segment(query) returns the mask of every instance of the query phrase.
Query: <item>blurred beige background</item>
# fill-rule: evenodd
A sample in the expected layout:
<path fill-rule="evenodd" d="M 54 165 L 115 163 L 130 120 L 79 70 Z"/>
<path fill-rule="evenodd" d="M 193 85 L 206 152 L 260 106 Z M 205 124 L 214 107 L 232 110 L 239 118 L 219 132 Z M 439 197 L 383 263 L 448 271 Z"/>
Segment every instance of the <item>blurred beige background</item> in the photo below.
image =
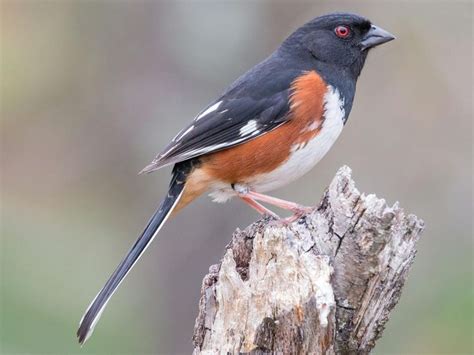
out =
<path fill-rule="evenodd" d="M 170 169 L 146 176 L 136 175 L 172 137 L 235 78 L 271 53 L 290 32 L 311 18 L 330 11 L 351 11 L 364 15 L 396 35 L 399 39 L 372 52 L 359 81 L 355 104 L 344 133 L 325 159 L 309 175 L 274 195 L 308 204 L 316 203 L 339 166 L 349 164 L 360 189 L 386 198 L 423 218 L 427 224 L 409 280 L 375 354 L 472 354 L 472 333 L 472 124 L 473 4 L 469 1 L 284 2 L 256 1 L 224 2 L 159 1 L 1 0 L 1 204 L 1 352 L 5 354 L 189 354 L 201 280 L 209 265 L 218 261 L 235 228 L 246 226 L 258 217 L 238 200 L 220 206 L 203 197 L 167 225 L 113 298 L 91 340 L 80 350 L 74 337 L 81 314 L 137 236 L 166 190 Z"/>

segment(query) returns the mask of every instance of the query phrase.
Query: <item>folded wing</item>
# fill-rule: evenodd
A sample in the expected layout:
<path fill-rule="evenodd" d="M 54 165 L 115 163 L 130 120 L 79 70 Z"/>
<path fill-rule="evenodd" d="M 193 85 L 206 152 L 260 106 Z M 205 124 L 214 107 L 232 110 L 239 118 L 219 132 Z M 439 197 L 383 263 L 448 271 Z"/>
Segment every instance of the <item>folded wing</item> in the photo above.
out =
<path fill-rule="evenodd" d="M 289 119 L 289 90 L 283 90 L 268 96 L 257 98 L 247 97 L 228 97 L 231 95 L 225 95 L 210 105 L 197 116 L 192 123 L 180 132 L 171 142 L 141 173 L 146 173 L 154 171 L 164 166 L 187 160 L 205 154 L 214 152 L 234 146 L 255 138 L 270 131 L 284 123 Z"/>

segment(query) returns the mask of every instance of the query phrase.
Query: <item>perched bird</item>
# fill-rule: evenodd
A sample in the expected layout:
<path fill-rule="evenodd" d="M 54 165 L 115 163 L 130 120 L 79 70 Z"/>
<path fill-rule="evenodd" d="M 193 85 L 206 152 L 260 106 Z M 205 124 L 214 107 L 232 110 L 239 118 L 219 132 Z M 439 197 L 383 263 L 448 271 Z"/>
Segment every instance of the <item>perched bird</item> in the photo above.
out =
<path fill-rule="evenodd" d="M 223 202 L 233 197 L 238 197 L 261 213 L 278 217 L 259 202 L 268 203 L 294 212 L 293 220 L 305 212 L 306 208 L 295 203 L 268 196 L 262 193 L 284 186 L 306 173 L 326 154 L 341 132 L 347 120 L 352 107 L 357 82 L 369 50 L 374 47 L 394 39 L 393 35 L 371 23 L 368 19 L 349 13 L 335 13 L 315 18 L 298 29 L 288 37 L 274 53 L 239 78 L 219 97 L 198 114 L 142 172 L 148 173 L 168 165 L 174 164 L 168 193 L 138 239 L 113 273 L 103 288 L 94 299 L 81 320 L 77 335 L 81 344 L 87 340 L 112 295 L 158 232 L 166 220 L 207 190 L 216 202 Z"/>

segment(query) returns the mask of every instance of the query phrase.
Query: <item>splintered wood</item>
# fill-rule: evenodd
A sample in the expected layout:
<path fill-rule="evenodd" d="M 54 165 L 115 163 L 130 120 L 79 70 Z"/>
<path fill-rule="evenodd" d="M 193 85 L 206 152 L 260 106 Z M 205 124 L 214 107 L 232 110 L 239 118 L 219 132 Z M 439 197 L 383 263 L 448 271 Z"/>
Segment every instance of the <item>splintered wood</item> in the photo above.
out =
<path fill-rule="evenodd" d="M 193 336 L 194 354 L 239 353 L 330 354 L 351 353 L 368 354 L 382 333 L 391 311 L 398 301 L 410 267 L 416 254 L 416 243 L 423 229 L 423 221 L 413 215 L 408 215 L 395 203 L 392 207 L 374 195 L 365 195 L 356 190 L 349 167 L 342 167 L 334 177 L 318 208 L 291 225 L 281 225 L 269 219 L 258 221 L 242 231 L 236 230 L 221 262 L 212 266 L 203 281 L 199 309 Z"/>

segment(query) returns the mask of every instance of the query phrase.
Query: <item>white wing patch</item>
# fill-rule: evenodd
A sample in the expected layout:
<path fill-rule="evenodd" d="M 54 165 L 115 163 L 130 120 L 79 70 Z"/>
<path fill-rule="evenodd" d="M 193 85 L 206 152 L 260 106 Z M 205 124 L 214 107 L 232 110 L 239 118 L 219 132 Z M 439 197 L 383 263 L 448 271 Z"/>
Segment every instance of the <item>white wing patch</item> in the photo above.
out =
<path fill-rule="evenodd" d="M 217 110 L 222 103 L 222 101 L 220 101 L 216 103 L 208 108 L 203 112 L 198 115 L 195 119 L 195 121 L 197 121 L 209 114 Z"/>
<path fill-rule="evenodd" d="M 243 138 L 237 139 L 230 142 L 226 142 L 196 149 L 191 151 L 186 152 L 182 154 L 182 157 L 186 157 L 204 154 L 214 151 L 218 149 L 227 147 L 230 145 L 236 144 L 241 142 L 245 140 L 247 138 Z"/>
<path fill-rule="evenodd" d="M 251 120 L 239 130 L 239 138 L 229 141 L 221 143 L 195 149 L 181 154 L 182 158 L 187 158 L 193 156 L 205 154 L 223 148 L 227 147 L 231 145 L 237 144 L 244 141 L 250 137 L 257 135 L 262 131 L 258 129 L 258 124 L 257 120 Z M 189 129 L 181 135 L 183 136 L 177 137 L 180 139 L 186 134 L 187 134 Z M 171 150 L 166 152 L 161 156 L 166 156 Z M 216 110 L 218 106 L 217 107 L 209 112 L 212 112 Z M 205 112 L 199 116 L 207 113 Z M 176 146 L 180 144 L 177 142 Z M 174 147 L 170 149 L 172 150 L 176 147 Z M 209 111 L 212 107 L 211 108 L 205 111 Z"/>
<path fill-rule="evenodd" d="M 255 120 L 249 120 L 248 123 L 239 130 L 239 133 L 241 137 L 251 135 L 251 136 L 259 133 L 260 132 L 257 128 L 257 121 Z"/>
<path fill-rule="evenodd" d="M 220 143 L 193 149 L 179 154 L 178 156 L 184 159 L 187 159 L 191 157 L 204 154 L 234 145 L 242 142 L 248 139 L 261 133 L 261 129 L 258 129 L 258 123 L 255 119 L 247 122 L 239 131 L 239 136 L 232 140 Z M 156 170 L 156 166 L 160 160 L 166 159 L 182 145 L 184 137 L 194 130 L 198 124 L 197 121 L 212 113 L 217 111 L 224 101 L 222 100 L 209 107 L 197 116 L 194 120 L 195 124 L 193 124 L 187 128 L 182 130 L 173 138 L 172 142 L 173 144 L 167 150 L 163 152 L 148 166 L 143 169 L 141 173 Z M 228 111 L 228 109 L 224 109 L 218 113 L 222 114 Z M 227 118 L 229 121 L 231 118 Z"/>

